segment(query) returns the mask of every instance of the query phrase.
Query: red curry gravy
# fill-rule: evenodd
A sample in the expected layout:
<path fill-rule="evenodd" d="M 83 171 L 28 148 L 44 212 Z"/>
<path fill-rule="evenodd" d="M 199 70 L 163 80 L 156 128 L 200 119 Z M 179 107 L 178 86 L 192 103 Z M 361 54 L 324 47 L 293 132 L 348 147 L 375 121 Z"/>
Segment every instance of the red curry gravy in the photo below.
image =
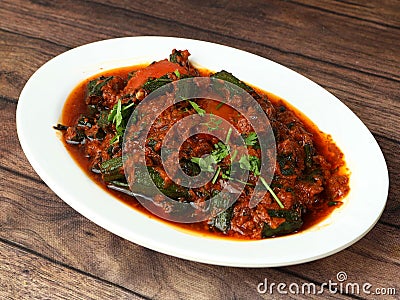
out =
<path fill-rule="evenodd" d="M 336 208 L 342 204 L 341 200 L 345 197 L 349 190 L 348 182 L 349 178 L 349 173 L 346 168 L 343 154 L 333 141 L 330 136 L 322 132 L 302 113 L 284 100 L 270 93 L 254 88 L 257 93 L 267 97 L 268 99 L 276 109 L 287 110 L 297 118 L 312 137 L 313 145 L 317 154 L 326 158 L 326 162 L 336 167 L 336 171 L 332 171 L 341 179 L 338 182 L 344 186 L 340 188 L 340 195 L 334 198 L 323 201 L 309 210 L 302 216 L 303 224 L 296 232 L 304 230 L 320 222 L 324 219 Z M 175 223 L 164 220 L 152 214 L 143 207 L 134 197 L 109 189 L 103 179 L 101 174 L 97 174 L 91 171 L 91 162 L 83 147 L 68 143 L 63 139 L 66 148 L 76 162 L 87 175 L 101 187 L 106 191 L 129 206 L 140 212 L 158 220 L 181 229 L 207 236 L 227 237 L 244 240 L 254 239 L 254 236 L 219 231 L 212 228 L 205 222 L 188 224 L 184 223 Z M 72 91 L 65 103 L 62 114 L 61 123 L 68 127 L 72 127 L 76 125 L 79 118 L 88 113 L 87 94 L 87 86 L 90 81 L 101 76 L 117 76 L 121 78 L 125 81 L 128 81 L 128 74 L 146 67 L 145 65 L 139 65 L 106 71 L 83 81 Z M 157 71 L 157 76 L 161 76 L 168 72 L 171 72 L 171 65 L 165 62 L 165 67 L 161 66 Z M 224 114 L 229 114 L 229 109 L 222 109 L 214 112 L 224 118 Z M 209 76 L 212 72 L 205 70 L 198 70 L 202 76 Z M 152 77 L 155 72 L 150 72 Z"/>

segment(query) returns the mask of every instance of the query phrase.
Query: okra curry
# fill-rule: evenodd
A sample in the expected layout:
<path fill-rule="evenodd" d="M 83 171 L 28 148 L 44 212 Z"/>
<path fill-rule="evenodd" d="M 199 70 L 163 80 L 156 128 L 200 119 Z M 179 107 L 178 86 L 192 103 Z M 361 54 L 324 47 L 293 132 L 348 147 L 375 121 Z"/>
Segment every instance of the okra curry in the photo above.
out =
<path fill-rule="evenodd" d="M 140 211 L 175 226 L 215 236 L 250 240 L 276 237 L 294 233 L 308 228 L 321 221 L 340 205 L 349 191 L 349 173 L 346 167 L 343 154 L 328 135 L 320 131 L 306 116 L 279 97 L 249 85 L 225 70 L 214 72 L 194 67 L 189 60 L 189 52 L 174 49 L 169 58 L 146 65 L 133 66 L 107 71 L 87 79 L 73 90 L 66 102 L 60 124 L 53 128 L 62 132 L 62 137 L 67 149 L 78 164 L 93 180 L 120 200 Z M 143 207 L 137 199 L 142 193 L 145 198 L 147 185 L 137 172 L 129 178 L 138 182 L 139 190 L 132 190 L 124 170 L 123 148 L 124 134 L 129 120 L 135 112 L 135 108 L 150 94 L 167 84 L 176 83 L 185 78 L 208 77 L 231 83 L 247 92 L 259 105 L 267 117 L 275 140 L 276 157 L 272 179 L 269 183 L 260 175 L 260 167 L 263 160 L 260 149 L 260 138 L 246 118 L 229 105 L 206 98 L 185 100 L 171 106 L 160 115 L 147 134 L 143 147 L 148 174 L 150 179 L 162 194 L 178 202 L 201 204 L 219 193 L 232 177 L 230 173 L 233 165 L 249 173 L 243 189 L 231 206 L 206 220 L 193 223 L 174 223 L 153 215 Z M 202 171 L 212 173 L 211 179 L 200 187 L 186 187 L 171 179 L 164 169 L 161 153 L 164 138 L 173 125 L 186 116 L 197 115 L 208 115 L 203 124 L 210 133 L 192 134 L 179 148 L 179 166 L 189 176 L 195 176 Z M 227 145 L 231 132 L 214 115 L 226 119 L 243 139 L 247 151 L 244 155 L 233 151 Z M 250 110 L 253 106 L 243 102 L 240 98 L 225 91 L 226 101 L 236 101 L 236 105 Z M 249 203 L 258 182 L 265 191 L 254 206 Z M 163 197 L 154 197 L 153 201 L 168 214 L 168 210 L 163 205 Z M 222 141 L 212 134 L 216 130 L 225 131 L 226 140 Z"/>

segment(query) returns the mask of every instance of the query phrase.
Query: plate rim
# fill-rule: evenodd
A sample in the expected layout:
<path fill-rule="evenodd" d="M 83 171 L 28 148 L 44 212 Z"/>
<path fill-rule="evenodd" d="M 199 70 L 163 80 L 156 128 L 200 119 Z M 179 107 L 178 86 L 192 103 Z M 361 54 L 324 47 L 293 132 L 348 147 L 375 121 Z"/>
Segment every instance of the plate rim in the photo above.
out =
<path fill-rule="evenodd" d="M 255 54 L 231 47 L 205 41 L 182 38 L 159 36 L 136 36 L 102 40 L 76 47 L 56 56 L 41 66 L 29 79 L 20 94 L 16 112 L 17 131 L 21 146 L 28 160 L 38 174 L 49 187 L 65 202 L 75 210 L 93 222 L 111 232 L 135 243 L 162 253 L 194 261 L 217 265 L 243 267 L 265 267 L 286 266 L 316 260 L 336 253 L 355 243 L 369 232 L 379 220 L 386 204 L 389 186 L 389 179 L 387 167 L 382 151 L 372 134 L 361 120 L 341 101 L 321 86 L 302 75 L 280 64 Z M 154 43 L 160 42 L 173 44 L 175 42 L 202 45 L 213 48 L 217 47 L 230 53 L 238 53 L 256 60 L 260 59 L 265 61 L 301 78 L 308 84 L 317 89 L 321 89 L 328 95 L 351 116 L 355 119 L 364 130 L 373 145 L 375 153 L 379 156 L 381 170 L 383 177 L 380 188 L 382 192 L 379 213 L 374 215 L 374 220 L 370 221 L 368 226 L 358 235 L 341 243 L 339 246 L 314 253 L 310 256 L 304 256 L 293 257 L 287 261 L 274 257 L 275 260 L 251 259 L 246 261 L 238 260 L 228 256 L 228 259 L 220 256 L 205 255 L 196 251 L 190 251 L 160 242 L 147 238 L 135 235 L 135 233 L 128 232 L 102 215 L 92 211 L 88 211 L 86 206 L 78 200 L 55 181 L 48 173 L 47 167 L 37 160 L 37 146 L 34 150 L 26 137 L 27 131 L 26 110 L 30 92 L 42 75 L 46 73 L 49 66 L 61 64 L 63 59 L 81 52 L 91 48 L 102 47 L 107 44 L 120 43 L 135 43 L 144 41 Z M 275 244 L 273 240 L 284 240 L 290 238 L 298 242 L 303 233 L 301 232 L 294 235 L 259 241 L 237 241 L 218 239 L 210 239 L 214 241 L 218 240 L 220 245 L 235 247 L 234 245 L 246 243 L 247 248 L 254 252 L 260 248 Z M 193 242 L 193 238 L 198 235 L 189 235 L 182 233 L 173 236 L 188 243 Z M 88 178 L 85 183 L 91 182 L 100 190 L 97 185 Z M 60 150 L 59 146 L 65 147 L 59 139 L 59 145 L 56 149 Z M 107 195 L 121 204 L 126 205 L 109 195 Z M 166 56 L 171 49 L 165 48 Z M 63 99 L 61 107 L 64 105 L 65 99 Z M 291 101 L 282 96 L 286 101 Z M 67 166 L 66 170 L 72 170 Z M 263 244 L 260 246 L 251 246 Z"/>

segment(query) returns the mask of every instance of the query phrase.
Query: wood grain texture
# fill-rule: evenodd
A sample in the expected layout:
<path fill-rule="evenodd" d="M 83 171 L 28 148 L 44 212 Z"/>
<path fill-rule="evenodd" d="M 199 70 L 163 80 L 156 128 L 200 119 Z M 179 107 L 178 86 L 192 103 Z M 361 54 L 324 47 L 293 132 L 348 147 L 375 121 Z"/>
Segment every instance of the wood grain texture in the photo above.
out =
<path fill-rule="evenodd" d="M 187 261 L 162 254 L 137 246 L 106 231 L 81 216 L 55 196 L 49 197 L 46 192 L 48 188 L 41 184 L 34 184 L 29 180 L 7 172 L 1 172 L 8 178 L 7 182 L 0 182 L 4 187 L 4 191 L 1 196 L 0 209 L 3 213 L 0 222 L 0 239 L 7 240 L 41 254 L 50 260 L 80 270 L 95 277 L 100 277 L 141 295 L 154 299 L 192 299 L 195 294 L 197 299 L 231 299 L 235 297 L 242 299 L 249 297 L 254 300 L 258 296 L 256 288 L 258 283 L 266 277 L 274 281 L 282 281 L 287 283 L 304 281 L 318 283 L 320 277 L 308 276 L 304 277 L 299 266 L 291 270 L 286 268 L 266 269 L 248 269 L 211 266 Z M 30 183 L 30 191 L 23 187 L 15 190 L 16 180 L 21 187 Z M 321 260 L 315 267 L 316 274 L 320 265 L 325 260 Z M 17 204 L 11 199 L 19 199 Z M 7 216 L 20 216 L 17 218 L 11 218 Z M 327 276 L 335 276 L 336 272 Z"/>
<path fill-rule="evenodd" d="M 24 251 L 0 241 L 0 277 L 2 280 L 0 283 L 0 299 L 7 300 L 21 299 L 19 300 L 42 299 L 88 300 L 107 299 L 146 299 L 128 291 L 115 285 L 73 270 L 55 263 L 31 253 Z M 4 280 L 8 278 L 12 280 Z"/>
<path fill-rule="evenodd" d="M 127 9 L 133 13 L 156 16 L 174 23 L 178 26 L 198 27 L 206 18 L 208 26 L 206 30 L 255 43 L 259 43 L 267 47 L 282 49 L 288 53 L 293 53 L 364 72 L 399 80 L 399 70 L 395 54 L 399 52 L 398 30 L 379 26 L 364 26 L 362 20 L 353 19 L 323 11 L 297 5 L 289 2 L 269 1 L 261 3 L 257 1 L 235 2 L 225 2 L 223 9 L 213 1 L 202 1 L 202 9 L 196 14 L 190 14 L 196 7 L 195 2 L 177 1 L 168 1 L 154 12 L 150 5 L 126 1 L 121 5 L 121 1 L 113 0 L 107 1 L 97 0 L 105 5 L 111 5 L 115 7 Z M 370 60 L 370 56 L 377 53 L 382 60 L 379 66 Z M 278 26 L 285 26 L 285 36 L 281 36 L 283 32 L 270 30 Z M 387 47 L 381 47 L 382 43 Z M 281 44 L 284 38 L 285 43 Z"/>
<path fill-rule="evenodd" d="M 345 0 L 337 1 L 200 1 L 160 1 L 155 6 L 143 1 L 94 0 L 90 1 L 2 0 L 0 7 L 0 282 L 0 299 L 248 299 L 266 299 L 272 296 L 257 294 L 256 286 L 266 278 L 271 282 L 321 284 L 335 278 L 338 272 L 345 271 L 350 281 L 359 283 L 368 282 L 374 287 L 395 287 L 400 292 L 398 277 L 400 266 L 399 230 L 400 196 L 399 178 L 400 138 L 398 127 L 400 116 L 400 39 L 400 2 L 394 0 L 374 1 Z M 252 52 L 280 63 L 308 77 L 331 92 L 352 109 L 374 134 L 386 158 L 391 182 L 387 206 L 378 224 L 362 239 L 344 251 L 317 261 L 289 267 L 252 269 L 220 267 L 187 261 L 148 250 L 116 236 L 86 219 L 63 202 L 44 184 L 28 163 L 18 142 L 15 124 L 15 110 L 22 87 L 33 72 L 49 59 L 71 48 L 97 40 L 132 35 L 167 35 L 208 40 Z M 375 299 L 370 295 L 345 295 L 324 293 L 325 297 L 340 299 L 355 298 Z M 302 295 L 288 295 L 296 299 L 303 299 Z M 272 298 L 283 296 L 275 293 Z M 320 298 L 309 294 L 308 298 Z"/>
<path fill-rule="evenodd" d="M 295 50 L 291 51 L 285 46 L 273 43 L 275 39 L 280 40 L 278 36 L 273 39 L 268 38 L 269 31 L 262 34 L 254 28 L 251 38 L 262 38 L 269 42 L 259 43 L 249 43 L 237 36 L 230 34 L 225 27 L 221 29 L 216 19 L 212 24 L 217 23 L 213 32 L 205 32 L 201 34 L 196 34 L 192 24 L 185 24 L 177 26 L 167 19 L 158 20 L 146 15 L 136 16 L 141 10 L 145 11 L 146 5 L 127 12 L 119 8 L 100 5 L 93 7 L 90 11 L 94 18 L 105 20 L 101 25 L 106 27 L 107 36 L 102 35 L 90 28 L 96 25 L 88 26 L 82 40 L 82 34 L 77 34 L 77 25 L 82 31 L 88 18 L 85 14 L 88 10 L 84 2 L 72 3 L 69 9 L 80 14 L 72 17 L 76 21 L 72 23 L 58 22 L 52 25 L 52 30 L 57 31 L 54 35 L 48 36 L 49 42 L 44 44 L 41 37 L 45 31 L 37 23 L 37 19 L 25 19 L 26 23 L 16 22 L 24 15 L 17 8 L 24 5 L 24 1 L 20 3 L 13 1 L 9 5 L 16 13 L 8 17 L 15 21 L 5 24 L 9 30 L 40 38 L 36 43 L 45 46 L 39 51 L 53 50 L 53 44 L 64 45 L 67 38 L 73 46 L 100 39 L 114 37 L 113 33 L 116 25 L 121 18 L 131 20 L 117 29 L 125 35 L 133 35 L 137 34 L 134 30 L 139 28 L 145 32 L 141 34 L 177 35 L 185 37 L 203 39 L 233 45 L 244 50 L 250 51 L 276 61 L 294 69 L 325 87 L 356 112 L 372 131 L 385 136 L 389 130 L 389 138 L 399 140 L 399 133 L 396 129 L 397 120 L 400 116 L 399 109 L 400 105 L 399 82 L 397 75 L 391 76 L 370 72 L 360 73 L 361 69 L 345 68 L 349 56 L 354 59 L 356 49 L 348 49 L 343 60 L 330 60 L 325 57 L 307 56 Z M 363 37 L 357 39 L 351 36 L 339 38 L 332 34 L 328 39 L 321 34 L 316 36 L 316 45 L 328 45 L 330 40 L 335 41 L 339 39 L 346 46 L 351 39 L 359 40 L 360 47 L 374 45 L 378 48 L 371 52 L 378 53 L 383 66 L 368 56 L 353 63 L 362 67 L 373 65 L 382 69 L 389 67 L 393 70 L 393 74 L 400 74 L 400 68 L 396 60 L 400 47 L 397 37 L 399 30 L 393 29 L 393 33 L 387 39 L 387 43 L 394 46 L 384 49 L 388 56 L 384 57 L 379 45 L 383 42 L 384 33 L 377 30 L 372 33 L 364 33 L 376 41 L 369 41 Z M 35 6 L 35 14 L 46 15 L 52 20 L 58 20 L 57 10 L 63 7 L 54 8 L 49 6 L 39 5 Z M 170 18 L 168 14 L 171 5 L 166 5 L 165 9 L 160 9 L 159 18 L 163 16 Z M 315 35 L 306 28 L 298 29 L 291 34 L 296 37 L 300 31 L 311 36 Z M 384 132 L 377 115 L 389 123 Z M 277 24 L 265 24 L 259 28 L 275 28 Z M 320 55 L 326 53 L 323 49 L 315 49 L 315 54 Z M 153 24 L 152 28 L 148 28 L 148 23 L 158 21 Z M 336 54 L 339 47 L 331 46 Z M 35 57 L 40 57 L 42 53 L 35 53 Z M 350 29 L 340 29 L 345 33 Z M 292 36 L 284 38 L 292 41 Z M 12 85 L 5 90 L 13 90 Z M 27 52 L 26 48 L 17 51 Z M 26 78 L 30 76 L 17 74 Z M 68 16 L 68 10 L 63 17 Z M 342 23 L 341 19 L 335 22 Z M 180 15 L 186 15 L 183 11 Z"/>
<path fill-rule="evenodd" d="M 328 12 L 354 18 L 366 22 L 370 22 L 378 25 L 382 25 L 397 28 L 395 29 L 400 29 L 400 20 L 399 16 L 400 12 L 400 5 L 399 1 L 395 0 L 370 1 L 356 0 L 346 0 L 326 1 L 322 2 L 317 0 L 295 0 L 290 2 L 292 2 L 314 8 L 317 10 L 324 10 Z"/>
<path fill-rule="evenodd" d="M 368 280 L 379 286 L 396 286 L 396 274 L 390 274 L 392 264 L 399 265 L 399 248 L 393 248 L 393 243 L 398 237 L 398 233 L 392 231 L 390 226 L 379 225 L 357 244 L 340 253 L 319 261 L 303 265 L 273 270 L 269 269 L 253 270 L 217 267 L 213 267 L 185 261 L 144 249 L 112 235 L 82 217 L 50 192 L 48 188 L 40 182 L 34 182 L 29 178 L 23 178 L 19 175 L 2 170 L 0 184 L 3 189 L 1 196 L 0 209 L 3 213 L 0 222 L 0 238 L 9 240 L 42 254 L 49 258 L 112 282 L 151 298 L 164 299 L 171 299 L 178 296 L 178 291 L 187 291 L 187 298 L 193 293 L 190 287 L 200 291 L 202 287 L 211 285 L 210 280 L 215 289 L 207 288 L 207 296 L 223 299 L 232 298 L 232 293 L 243 296 L 250 294 L 256 296 L 255 285 L 266 277 L 273 281 L 278 281 L 284 278 L 287 283 L 303 281 L 320 282 L 320 278 L 327 279 L 333 277 L 341 270 L 347 271 L 352 270 L 352 276 L 359 274 L 368 274 Z M 371 275 L 373 268 L 386 269 L 390 276 Z M 224 282 L 223 278 L 240 279 L 229 283 Z M 154 294 L 153 290 L 162 289 L 163 294 Z M 205 294 L 199 292 L 198 299 L 207 298 Z M 186 280 L 179 279 L 181 273 L 187 274 Z M 381 245 L 378 249 L 374 246 L 378 240 Z M 306 276 L 302 278 L 305 265 L 307 270 Z M 176 285 L 175 290 L 171 290 L 170 285 Z M 147 278 L 146 284 L 142 284 L 143 278 Z M 387 261 L 379 261 L 386 257 Z M 246 285 L 240 282 L 246 280 Z M 364 262 L 360 267 L 359 261 Z M 181 270 L 176 274 L 176 269 Z M 142 274 L 139 278 L 136 274 Z"/>

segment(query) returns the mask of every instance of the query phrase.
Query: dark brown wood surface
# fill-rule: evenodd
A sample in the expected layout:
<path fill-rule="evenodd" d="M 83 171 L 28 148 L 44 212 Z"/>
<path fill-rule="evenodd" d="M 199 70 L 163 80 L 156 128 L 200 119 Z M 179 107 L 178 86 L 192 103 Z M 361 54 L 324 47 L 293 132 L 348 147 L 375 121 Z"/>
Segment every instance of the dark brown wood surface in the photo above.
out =
<path fill-rule="evenodd" d="M 290 297 L 301 300 L 305 295 L 282 295 L 277 292 L 262 294 L 257 293 L 257 285 L 266 278 L 270 282 L 321 284 L 335 279 L 338 272 L 347 272 L 348 281 L 372 284 L 371 292 L 377 288 L 396 289 L 396 295 L 330 294 L 327 290 L 322 296 L 329 298 L 395 299 L 400 293 L 400 247 L 399 243 L 400 183 L 399 145 L 400 95 L 400 0 L 353 1 L 323 1 L 313 0 L 278 1 L 140 1 L 94 0 L 90 1 L 14 0 L 1 0 L 0 5 L 0 276 L 0 299 L 249 299 Z M 338 253 L 317 261 L 288 267 L 252 269 L 223 267 L 191 262 L 152 251 L 120 238 L 101 228 L 73 210 L 52 192 L 37 175 L 28 162 L 19 144 L 15 124 L 15 112 L 20 92 L 28 79 L 43 63 L 66 50 L 94 41 L 118 36 L 159 35 L 192 38 L 215 42 L 252 52 L 287 66 L 317 82 L 344 102 L 368 127 L 380 145 L 387 162 L 390 179 L 390 189 L 386 208 L 378 224 L 360 241 Z M 319 298 L 317 294 L 308 298 Z"/>

